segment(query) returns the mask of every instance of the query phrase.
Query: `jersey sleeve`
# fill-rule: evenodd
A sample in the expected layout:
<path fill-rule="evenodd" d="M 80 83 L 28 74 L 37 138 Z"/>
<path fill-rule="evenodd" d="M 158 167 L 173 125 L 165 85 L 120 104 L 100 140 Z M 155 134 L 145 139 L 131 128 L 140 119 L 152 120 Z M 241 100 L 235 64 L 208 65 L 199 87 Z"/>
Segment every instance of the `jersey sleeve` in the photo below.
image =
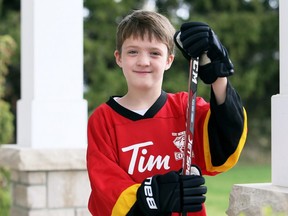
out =
<path fill-rule="evenodd" d="M 217 173 L 226 171 L 233 167 L 237 162 L 239 158 L 245 143 L 247 134 L 247 117 L 246 112 L 242 104 L 240 97 L 228 81 L 226 93 L 226 98 L 224 103 L 220 105 L 217 105 L 214 93 L 212 87 L 211 90 L 210 109 L 207 114 L 204 124 L 204 132 L 203 136 L 204 144 L 204 155 L 205 159 L 206 169 L 209 173 L 215 172 Z"/>
<path fill-rule="evenodd" d="M 126 215 L 135 202 L 136 200 L 136 192 L 139 186 L 139 185 L 135 183 L 123 169 L 117 165 L 117 151 L 112 144 L 113 135 L 111 133 L 108 122 L 101 113 L 101 109 L 93 113 L 90 117 L 88 123 L 88 137 L 87 160 L 87 166 L 91 187 L 91 192 L 88 205 L 89 211 L 94 215 Z"/>

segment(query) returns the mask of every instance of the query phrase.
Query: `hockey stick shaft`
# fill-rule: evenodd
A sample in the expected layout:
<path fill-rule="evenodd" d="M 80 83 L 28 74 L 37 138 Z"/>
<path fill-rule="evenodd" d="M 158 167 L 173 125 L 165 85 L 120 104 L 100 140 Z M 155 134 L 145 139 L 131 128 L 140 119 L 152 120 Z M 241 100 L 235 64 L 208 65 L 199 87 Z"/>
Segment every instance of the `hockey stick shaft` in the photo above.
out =
<path fill-rule="evenodd" d="M 189 72 L 188 91 L 188 95 L 187 114 L 186 125 L 185 142 L 183 158 L 183 166 L 182 164 L 183 171 L 183 175 L 191 175 L 191 170 L 193 151 L 192 151 L 194 136 L 195 117 L 196 111 L 196 101 L 197 91 L 198 75 L 199 57 L 195 59 L 191 57 L 189 68 Z M 184 212 L 183 211 L 182 216 L 186 216 L 187 214 L 188 213 Z"/>
<path fill-rule="evenodd" d="M 186 127 L 185 142 L 183 160 L 183 175 L 190 175 L 191 173 L 190 168 L 191 170 L 192 160 L 192 150 L 194 134 L 195 119 L 196 109 L 197 84 L 198 80 L 198 68 L 199 62 L 198 58 L 194 59 L 191 59 L 190 62 L 189 72 L 188 93 L 188 99 L 187 112 Z"/>

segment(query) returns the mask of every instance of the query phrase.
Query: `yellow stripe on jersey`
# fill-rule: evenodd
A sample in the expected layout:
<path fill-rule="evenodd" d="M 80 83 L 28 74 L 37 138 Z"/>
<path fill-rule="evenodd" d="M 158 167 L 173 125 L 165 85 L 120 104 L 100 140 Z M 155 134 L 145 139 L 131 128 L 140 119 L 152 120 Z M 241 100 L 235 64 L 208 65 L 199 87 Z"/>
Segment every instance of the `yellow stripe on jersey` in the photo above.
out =
<path fill-rule="evenodd" d="M 234 153 L 229 156 L 225 163 L 220 166 L 213 166 L 211 159 L 210 148 L 208 132 L 208 124 L 211 113 L 211 111 L 209 110 L 206 117 L 204 124 L 204 131 L 203 135 L 204 145 L 204 153 L 206 168 L 207 171 L 212 172 L 224 172 L 232 168 L 237 163 L 246 140 L 247 136 L 247 116 L 245 108 L 243 108 L 244 120 L 244 124 L 243 131 L 238 144 L 237 148 Z"/>
<path fill-rule="evenodd" d="M 137 191 L 141 184 L 134 184 L 122 192 L 113 208 L 111 216 L 123 216 L 127 214 L 136 201 L 136 195 Z"/>

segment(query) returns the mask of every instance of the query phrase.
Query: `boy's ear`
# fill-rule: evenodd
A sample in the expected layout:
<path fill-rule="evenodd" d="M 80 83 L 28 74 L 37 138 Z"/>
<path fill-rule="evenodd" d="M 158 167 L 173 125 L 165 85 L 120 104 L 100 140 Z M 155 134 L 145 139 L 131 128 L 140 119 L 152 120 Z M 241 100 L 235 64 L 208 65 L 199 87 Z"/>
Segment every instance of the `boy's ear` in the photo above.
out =
<path fill-rule="evenodd" d="M 121 54 L 118 50 L 115 50 L 114 53 L 115 60 L 119 67 L 121 68 L 122 67 Z"/>
<path fill-rule="evenodd" d="M 170 68 L 174 60 L 174 57 L 176 57 L 172 54 L 168 56 L 166 65 L 165 70 L 171 69 Z"/>

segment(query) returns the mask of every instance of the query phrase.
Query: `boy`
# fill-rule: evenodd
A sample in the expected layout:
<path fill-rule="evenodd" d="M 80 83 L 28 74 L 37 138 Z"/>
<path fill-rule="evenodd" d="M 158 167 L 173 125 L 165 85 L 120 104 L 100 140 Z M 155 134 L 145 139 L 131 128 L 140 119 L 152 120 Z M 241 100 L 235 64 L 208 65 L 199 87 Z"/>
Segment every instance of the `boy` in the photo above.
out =
<path fill-rule="evenodd" d="M 137 10 L 123 19 L 118 26 L 115 56 L 116 62 L 123 72 L 128 88 L 126 95 L 111 97 L 106 103 L 99 106 L 89 118 L 88 129 L 87 165 L 92 190 L 89 202 L 89 209 L 92 215 L 101 216 L 113 215 L 117 216 L 128 215 L 133 216 L 152 215 L 179 215 L 179 212 L 189 212 L 188 215 L 206 215 L 204 204 L 206 189 L 201 173 L 208 175 L 213 175 L 226 171 L 236 164 L 245 142 L 247 129 L 245 112 L 238 95 L 227 80 L 227 76 L 232 75 L 233 67 L 226 50 L 208 25 L 194 22 L 183 24 L 180 31 L 175 33 L 175 29 L 165 16 L 153 12 Z M 183 176 L 180 172 L 182 164 L 183 139 L 185 130 L 185 123 L 187 104 L 187 92 L 182 92 L 173 94 L 164 92 L 162 86 L 164 72 L 169 69 L 174 59 L 174 41 L 186 58 L 201 56 L 201 65 L 199 69 L 199 76 L 203 81 L 211 86 L 211 96 L 210 103 L 205 102 L 202 98 L 197 97 L 193 151 L 193 166 L 198 175 Z"/>

